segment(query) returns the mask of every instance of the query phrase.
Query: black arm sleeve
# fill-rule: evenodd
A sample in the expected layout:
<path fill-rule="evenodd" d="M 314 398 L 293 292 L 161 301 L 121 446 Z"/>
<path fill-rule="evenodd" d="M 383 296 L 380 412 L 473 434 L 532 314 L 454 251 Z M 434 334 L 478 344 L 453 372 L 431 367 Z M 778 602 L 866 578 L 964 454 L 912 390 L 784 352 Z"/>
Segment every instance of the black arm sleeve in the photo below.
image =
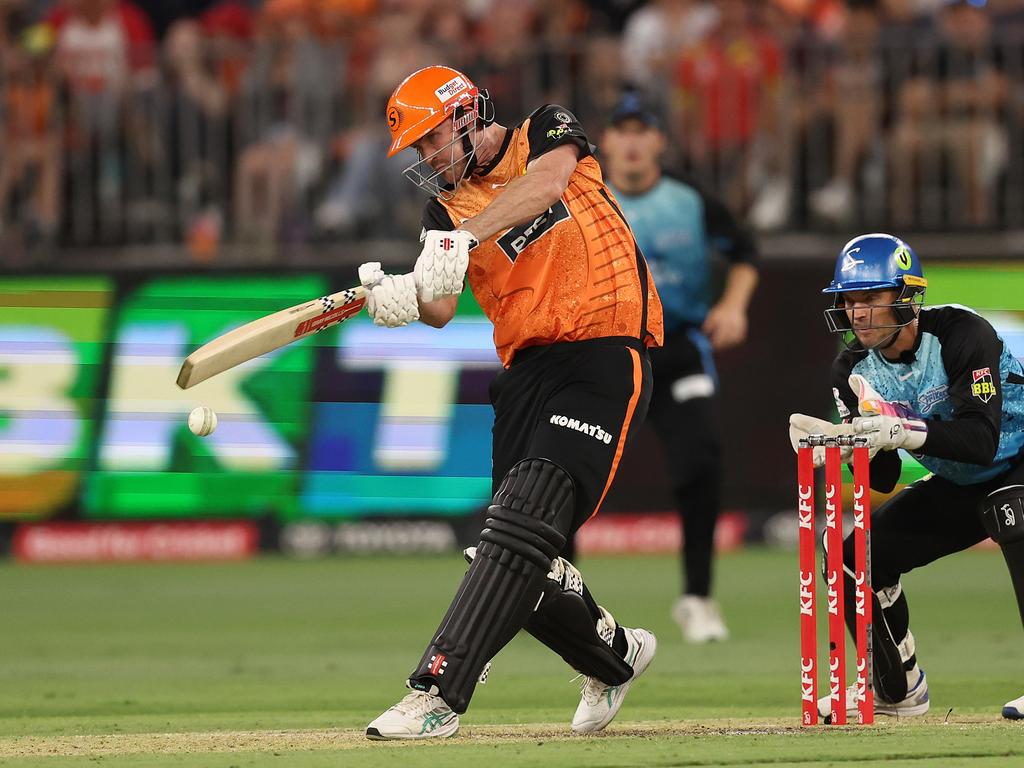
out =
<path fill-rule="evenodd" d="M 704 207 L 705 229 L 710 246 L 732 264 L 749 264 L 756 267 L 759 254 L 753 237 L 749 231 L 743 227 L 725 204 L 715 196 L 701 191 Z"/>
<path fill-rule="evenodd" d="M 984 318 L 965 310 L 949 310 L 953 313 L 942 329 L 937 328 L 942 346 L 942 357 L 948 380 L 948 396 L 953 401 L 954 417 L 950 420 L 927 419 L 928 435 L 919 452 L 925 455 L 984 466 L 992 462 L 997 451 L 1001 426 L 1002 397 L 1000 377 L 1000 362 L 1002 343 L 992 327 Z"/>
<path fill-rule="evenodd" d="M 424 236 L 427 230 L 434 230 L 451 231 L 457 228 L 453 222 L 448 212 L 436 197 L 432 197 L 425 205 L 421 218 L 421 224 L 424 231 Z"/>
<path fill-rule="evenodd" d="M 579 160 L 592 154 L 595 148 L 591 145 L 581 124 L 569 110 L 557 105 L 544 105 L 530 115 L 527 135 L 529 146 L 528 162 L 564 144 L 571 144 L 577 147 Z"/>
<path fill-rule="evenodd" d="M 859 411 L 858 399 L 850 387 L 848 380 L 855 362 L 854 353 L 844 352 L 837 357 L 833 364 L 831 378 L 833 393 L 840 418 L 845 422 L 849 422 Z M 890 493 L 899 481 L 902 467 L 902 462 L 898 451 L 879 451 L 870 461 L 870 482 L 872 489 L 884 493 Z"/>

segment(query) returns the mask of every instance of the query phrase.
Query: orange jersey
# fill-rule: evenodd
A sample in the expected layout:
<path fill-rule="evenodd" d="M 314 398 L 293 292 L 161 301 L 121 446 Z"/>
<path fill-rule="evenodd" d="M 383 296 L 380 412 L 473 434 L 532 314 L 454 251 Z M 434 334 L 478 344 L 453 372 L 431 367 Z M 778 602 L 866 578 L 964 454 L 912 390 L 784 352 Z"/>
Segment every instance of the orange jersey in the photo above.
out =
<path fill-rule="evenodd" d="M 660 346 L 663 334 L 661 304 L 642 255 L 614 197 L 603 182 L 602 173 L 579 123 L 565 108 L 546 105 L 509 131 L 496 157 L 484 168 L 463 181 L 451 200 L 431 199 L 424 214 L 425 229 L 454 229 L 487 207 L 509 181 L 525 173 L 528 162 L 558 146 L 571 142 L 580 148 L 580 159 L 560 200 L 535 220 L 510 228 L 472 249 L 468 271 L 469 285 L 493 325 L 496 350 L 506 368 L 519 349 L 558 342 L 618 336 L 640 339 L 646 346 Z"/>

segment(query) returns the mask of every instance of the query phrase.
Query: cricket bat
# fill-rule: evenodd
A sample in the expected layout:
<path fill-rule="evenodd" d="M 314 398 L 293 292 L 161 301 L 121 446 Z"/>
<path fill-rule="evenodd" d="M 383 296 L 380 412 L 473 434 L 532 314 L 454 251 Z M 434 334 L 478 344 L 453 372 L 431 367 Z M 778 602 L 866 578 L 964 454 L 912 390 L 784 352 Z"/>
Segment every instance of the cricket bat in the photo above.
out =
<path fill-rule="evenodd" d="M 364 286 L 357 286 L 285 309 L 242 325 L 214 339 L 195 350 L 185 359 L 176 380 L 180 389 L 187 389 L 215 375 L 261 355 L 266 354 L 285 345 L 342 322 L 357 314 L 365 306 L 366 292 Z"/>

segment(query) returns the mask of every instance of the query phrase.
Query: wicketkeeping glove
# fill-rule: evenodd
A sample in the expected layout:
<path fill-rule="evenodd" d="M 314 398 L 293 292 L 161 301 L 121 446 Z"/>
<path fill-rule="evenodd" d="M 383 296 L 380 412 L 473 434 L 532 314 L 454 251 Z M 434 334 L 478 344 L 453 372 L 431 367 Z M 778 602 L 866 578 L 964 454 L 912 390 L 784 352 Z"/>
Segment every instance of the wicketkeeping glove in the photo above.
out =
<path fill-rule="evenodd" d="M 424 232 L 422 251 L 415 264 L 413 271 L 421 300 L 429 302 L 443 296 L 461 294 L 469 262 L 469 251 L 479 243 L 475 237 L 468 232 L 461 230 L 450 231 L 431 230 Z"/>
<path fill-rule="evenodd" d="M 789 433 L 793 450 L 798 451 L 800 441 L 806 439 L 811 435 L 835 436 L 846 433 L 842 430 L 850 428 L 848 424 L 836 424 L 804 414 L 796 413 L 790 415 L 790 422 Z M 823 466 L 825 461 L 825 446 L 813 446 L 813 453 L 814 467 Z M 840 449 L 841 459 L 844 463 L 852 460 L 852 447 L 842 446 Z"/>
<path fill-rule="evenodd" d="M 858 397 L 858 409 L 860 416 L 853 418 L 844 433 L 867 438 L 870 453 L 873 457 L 878 450 L 893 450 L 901 448 L 910 451 L 917 451 L 927 439 L 927 423 L 902 404 L 886 401 L 880 395 L 861 375 L 854 374 L 849 377 L 849 383 L 852 390 Z"/>

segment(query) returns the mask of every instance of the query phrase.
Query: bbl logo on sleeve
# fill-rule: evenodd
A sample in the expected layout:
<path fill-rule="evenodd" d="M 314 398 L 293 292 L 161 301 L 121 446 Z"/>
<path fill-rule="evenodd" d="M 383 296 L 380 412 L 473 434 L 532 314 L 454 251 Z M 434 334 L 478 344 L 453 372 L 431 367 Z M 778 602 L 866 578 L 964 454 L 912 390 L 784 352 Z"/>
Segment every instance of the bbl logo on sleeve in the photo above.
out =
<path fill-rule="evenodd" d="M 992 375 L 989 367 L 977 369 L 972 372 L 972 379 L 971 394 L 986 403 L 996 394 L 996 390 Z"/>

